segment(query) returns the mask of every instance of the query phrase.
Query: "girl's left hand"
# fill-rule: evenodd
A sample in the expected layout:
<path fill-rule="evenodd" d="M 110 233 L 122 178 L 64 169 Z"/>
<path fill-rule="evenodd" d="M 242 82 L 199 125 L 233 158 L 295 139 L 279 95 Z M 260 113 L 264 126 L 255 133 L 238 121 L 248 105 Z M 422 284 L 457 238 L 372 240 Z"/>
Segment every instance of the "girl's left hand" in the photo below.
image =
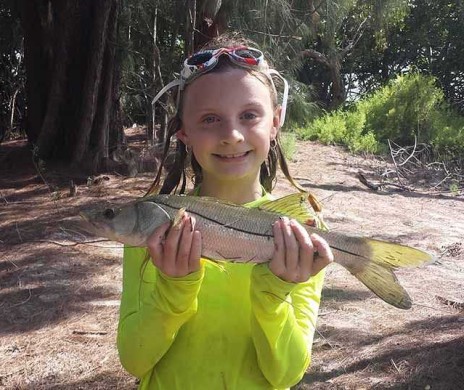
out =
<path fill-rule="evenodd" d="M 299 283 L 306 282 L 310 277 L 315 275 L 330 263 L 333 262 L 334 257 L 331 249 L 328 244 L 323 238 L 316 234 L 309 235 L 307 231 L 295 220 L 290 220 L 286 217 L 283 217 L 275 222 L 273 227 L 274 233 L 275 251 L 274 256 L 269 265 L 270 270 L 277 276 L 287 282 Z"/>

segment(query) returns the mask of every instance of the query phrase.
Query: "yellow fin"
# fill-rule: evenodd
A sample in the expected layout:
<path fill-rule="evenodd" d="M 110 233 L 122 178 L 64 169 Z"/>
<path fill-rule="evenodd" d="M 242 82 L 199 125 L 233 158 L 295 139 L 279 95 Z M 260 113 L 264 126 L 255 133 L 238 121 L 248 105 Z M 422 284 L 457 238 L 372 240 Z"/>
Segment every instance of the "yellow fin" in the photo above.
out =
<path fill-rule="evenodd" d="M 433 261 L 433 257 L 428 253 L 418 249 L 394 243 L 359 237 L 353 237 L 343 236 L 336 233 L 328 233 L 325 235 L 333 250 L 336 261 L 343 266 L 379 297 L 388 303 L 398 308 L 405 309 L 409 309 L 412 304 L 411 300 L 405 289 L 399 283 L 394 273 L 394 269 L 406 267 L 416 267 Z"/>
<path fill-rule="evenodd" d="M 276 200 L 272 200 L 262 203 L 258 208 L 262 210 L 273 212 L 295 219 L 302 224 L 316 227 L 323 230 L 328 230 L 321 216 L 318 212 L 321 208 L 320 204 L 313 195 L 306 192 L 304 193 L 297 193 L 285 196 Z M 316 211 L 312 206 L 313 204 L 318 206 Z"/>
<path fill-rule="evenodd" d="M 400 284 L 394 273 L 390 269 L 386 268 L 379 264 L 370 261 L 363 270 L 354 274 L 358 279 L 366 285 L 369 289 L 386 302 L 400 309 L 410 309 L 412 305 L 412 302 L 410 297 L 406 291 Z"/>
<path fill-rule="evenodd" d="M 369 246 L 370 254 L 370 258 L 377 263 L 392 268 L 415 267 L 433 262 L 434 258 L 428 253 L 419 249 L 395 243 L 381 241 L 373 239 L 364 239 Z"/>

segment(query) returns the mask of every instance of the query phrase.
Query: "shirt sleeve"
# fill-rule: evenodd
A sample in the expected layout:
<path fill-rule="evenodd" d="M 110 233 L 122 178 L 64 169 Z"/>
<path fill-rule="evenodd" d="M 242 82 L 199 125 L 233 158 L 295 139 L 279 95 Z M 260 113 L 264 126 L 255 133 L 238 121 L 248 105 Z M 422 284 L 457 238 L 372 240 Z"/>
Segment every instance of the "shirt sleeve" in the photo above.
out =
<path fill-rule="evenodd" d="M 251 301 L 252 309 L 251 328 L 253 341 L 256 349 L 259 367 L 268 381 L 276 388 L 287 388 L 296 384 L 303 376 L 311 360 L 311 351 L 324 276 L 324 269 L 306 282 L 297 284 L 284 281 L 273 274 L 269 269 L 267 264 L 260 264 L 253 268 L 251 280 Z"/>
<path fill-rule="evenodd" d="M 154 367 L 157 363 L 169 349 L 173 342 L 180 327 L 196 313 L 198 304 L 197 297 L 204 275 L 204 266 L 198 271 L 181 278 L 171 278 L 161 273 L 147 258 L 146 249 L 142 248 L 126 248 L 124 249 L 123 268 L 123 284 L 117 342 L 120 359 L 122 364 L 128 372 L 137 377 L 141 377 Z"/>

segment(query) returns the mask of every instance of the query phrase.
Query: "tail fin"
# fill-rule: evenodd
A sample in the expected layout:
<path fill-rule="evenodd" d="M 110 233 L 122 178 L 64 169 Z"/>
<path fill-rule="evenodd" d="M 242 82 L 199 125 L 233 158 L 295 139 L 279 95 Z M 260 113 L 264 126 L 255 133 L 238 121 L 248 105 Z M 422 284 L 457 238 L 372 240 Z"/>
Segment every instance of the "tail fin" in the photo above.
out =
<path fill-rule="evenodd" d="M 402 287 L 391 268 L 384 267 L 374 262 L 367 262 L 363 270 L 352 274 L 380 298 L 386 302 L 400 309 L 410 309 L 412 305 L 412 302 L 410 297 L 406 290 Z"/>
<path fill-rule="evenodd" d="M 400 284 L 396 276 L 393 271 L 398 268 L 409 267 L 416 267 L 432 261 L 433 259 L 431 255 L 423 251 L 410 247 L 398 244 L 371 239 L 351 237 L 335 234 L 337 237 L 327 237 L 331 246 L 334 251 L 335 261 L 342 265 L 379 297 L 389 304 L 401 309 L 409 309 L 412 304 L 411 299 L 406 291 Z"/>

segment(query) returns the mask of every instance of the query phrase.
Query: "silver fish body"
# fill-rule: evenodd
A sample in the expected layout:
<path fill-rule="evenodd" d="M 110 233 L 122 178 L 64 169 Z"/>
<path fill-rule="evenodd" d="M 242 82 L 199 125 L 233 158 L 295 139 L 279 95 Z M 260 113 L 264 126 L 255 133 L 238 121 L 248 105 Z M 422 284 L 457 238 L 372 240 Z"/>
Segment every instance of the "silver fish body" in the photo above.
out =
<path fill-rule="evenodd" d="M 273 224 L 282 215 L 298 219 L 309 233 L 316 232 L 328 241 L 334 254 L 335 261 L 343 266 L 381 298 L 396 307 L 405 309 L 411 307 L 411 299 L 398 281 L 392 270 L 401 267 L 414 267 L 428 262 L 432 259 L 430 255 L 420 250 L 402 245 L 360 237 L 350 236 L 338 233 L 321 231 L 304 223 L 306 218 L 312 216 L 307 205 L 304 194 L 294 194 L 287 197 L 266 203 L 256 208 L 249 208 L 220 201 L 210 198 L 173 195 L 157 195 L 144 198 L 120 207 L 113 207 L 83 215 L 92 228 L 88 230 L 100 236 L 134 246 L 146 246 L 146 240 L 157 227 L 169 221 L 174 221 L 184 210 L 196 218 L 195 229 L 201 231 L 202 243 L 202 256 L 211 260 L 260 263 L 270 261 L 274 253 Z"/>

